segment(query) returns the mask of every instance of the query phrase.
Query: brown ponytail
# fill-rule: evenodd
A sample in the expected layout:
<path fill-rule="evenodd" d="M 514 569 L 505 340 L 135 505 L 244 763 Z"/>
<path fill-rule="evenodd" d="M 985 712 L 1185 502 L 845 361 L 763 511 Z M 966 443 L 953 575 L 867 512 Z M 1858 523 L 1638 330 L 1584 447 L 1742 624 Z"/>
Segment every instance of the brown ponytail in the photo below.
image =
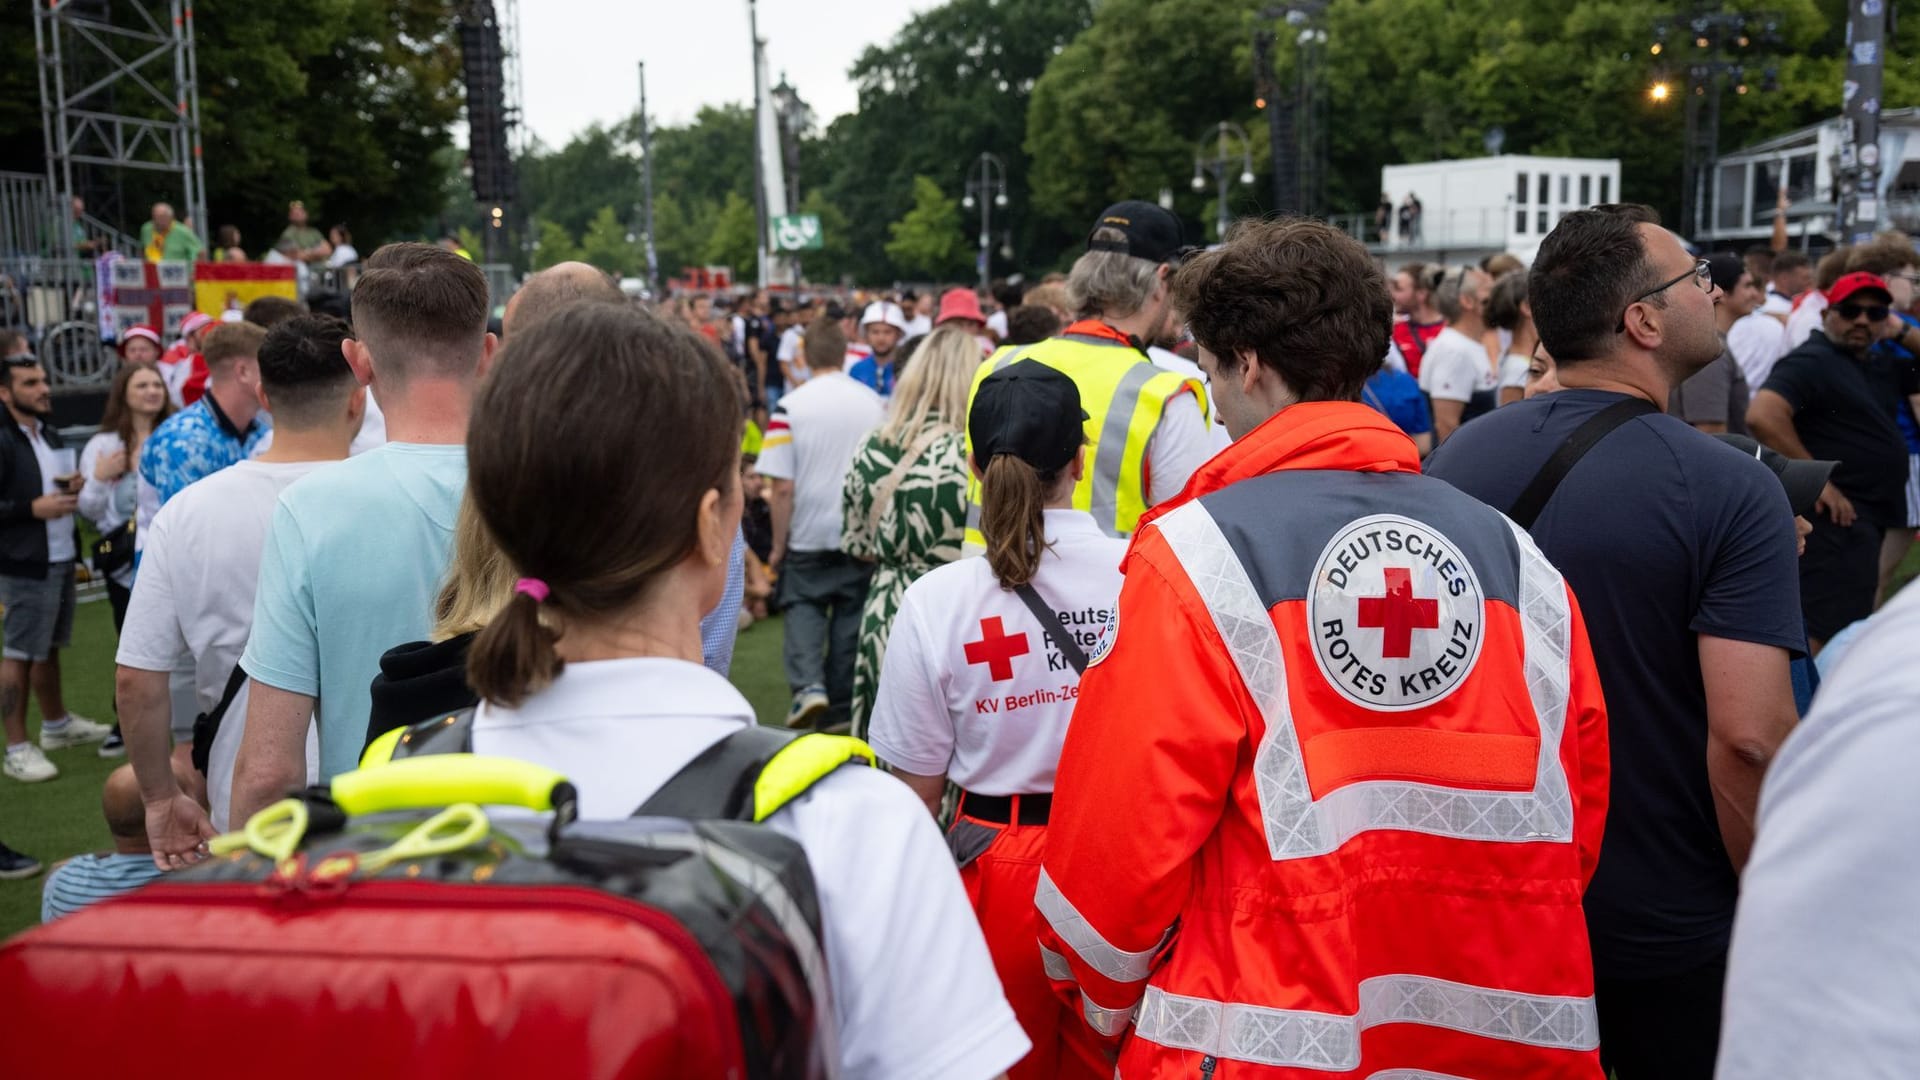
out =
<path fill-rule="evenodd" d="M 730 494 L 738 483 L 743 398 L 719 350 L 692 331 L 619 304 L 582 303 L 563 308 L 528 333 L 512 336 L 477 393 L 468 435 L 469 500 L 515 572 L 539 581 L 544 599 L 516 592 L 480 632 L 469 649 L 468 682 L 483 700 L 514 706 L 552 681 L 563 666 L 555 647 L 571 621 L 599 620 L 627 611 L 700 544 L 700 508 L 710 490 Z"/>
<path fill-rule="evenodd" d="M 564 665 L 555 648 L 560 635 L 540 621 L 539 603 L 531 596 L 517 593 L 478 634 L 469 649 L 467 683 L 484 700 L 517 707 L 527 696 L 549 685 Z"/>
<path fill-rule="evenodd" d="M 1031 582 L 1037 569 L 1045 542 L 1043 510 L 1049 493 L 1058 482 L 1061 470 L 1040 473 L 1031 464 L 1012 454 L 1002 452 L 991 460 L 982 479 L 982 504 L 981 531 L 986 540 L 988 564 L 1003 588 L 1013 589 Z"/>

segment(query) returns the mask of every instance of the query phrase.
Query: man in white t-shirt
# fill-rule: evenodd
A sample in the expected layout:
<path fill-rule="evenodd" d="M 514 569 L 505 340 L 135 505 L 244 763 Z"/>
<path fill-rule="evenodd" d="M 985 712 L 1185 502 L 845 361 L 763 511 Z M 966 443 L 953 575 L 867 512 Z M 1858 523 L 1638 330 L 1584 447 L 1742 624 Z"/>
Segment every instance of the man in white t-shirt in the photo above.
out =
<path fill-rule="evenodd" d="M 924 294 L 911 290 L 905 290 L 901 296 L 901 304 L 908 314 L 906 336 L 908 340 L 929 334 L 933 327 L 934 296 L 931 291 Z"/>
<path fill-rule="evenodd" d="M 287 486 L 325 464 L 344 459 L 365 414 L 366 392 L 355 380 L 341 352 L 349 329 L 335 318 L 306 316 L 279 323 L 259 349 L 260 401 L 276 419 L 274 445 L 260 457 L 233 465 L 187 487 L 155 516 L 119 642 L 116 689 L 123 732 L 145 805 L 148 832 L 163 870 L 184 864 L 182 856 L 161 853 L 163 837 L 174 851 L 228 829 L 232 770 L 247 712 L 245 679 L 235 675 L 252 627 L 259 565 L 278 497 Z M 192 667 L 199 712 L 209 714 L 226 705 L 206 773 L 211 819 L 178 784 L 169 754 L 169 673 L 182 666 Z M 173 747 L 173 758 L 186 758 L 190 743 Z M 310 778 L 318 755 L 309 754 Z"/>
<path fill-rule="evenodd" d="M 877 393 L 841 371 L 847 343 L 836 322 L 822 317 L 806 329 L 805 358 L 814 375 L 803 387 L 787 392 L 772 415 L 757 467 L 771 481 L 772 547 L 770 564 L 780 575 L 778 596 L 785 609 L 784 667 L 793 699 L 786 723 L 794 728 L 845 722 L 851 696 L 861 614 L 872 566 L 842 552 L 842 488 L 859 443 L 884 420 L 884 407 Z"/>
<path fill-rule="evenodd" d="M 1797 297 L 1791 312 L 1786 318 L 1786 351 L 1790 352 L 1806 342 L 1814 330 L 1823 328 L 1824 313 L 1829 305 L 1827 293 L 1847 271 L 1850 254 L 1847 249 L 1839 249 L 1824 256 L 1816 266 L 1813 277 L 1813 287 Z"/>
<path fill-rule="evenodd" d="M 1812 266 L 1806 255 L 1796 251 L 1783 251 L 1774 257 L 1768 286 L 1761 313 L 1776 320 L 1777 324 L 1783 324 L 1794 309 L 1795 298 L 1812 286 Z"/>
<path fill-rule="evenodd" d="M 1418 382 L 1432 400 L 1435 446 L 1439 445 L 1464 423 L 1492 409 L 1497 403 L 1497 372 L 1482 340 L 1486 330 L 1485 313 L 1492 287 L 1492 278 L 1475 267 L 1461 267 L 1448 271 L 1433 295 L 1433 302 L 1449 324 L 1427 345 Z"/>
<path fill-rule="evenodd" d="M 791 392 L 806 382 L 811 375 L 804 344 L 808 326 L 818 308 L 811 304 L 804 304 L 795 315 L 791 324 L 781 335 L 774 359 L 780 366 L 786 392 Z"/>

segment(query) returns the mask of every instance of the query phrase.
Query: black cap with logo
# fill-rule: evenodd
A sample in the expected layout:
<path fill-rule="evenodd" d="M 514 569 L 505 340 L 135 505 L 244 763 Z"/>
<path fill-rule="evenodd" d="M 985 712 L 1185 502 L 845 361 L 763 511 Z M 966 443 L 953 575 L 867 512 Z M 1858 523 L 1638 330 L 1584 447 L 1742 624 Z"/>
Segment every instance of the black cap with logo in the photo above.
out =
<path fill-rule="evenodd" d="M 1156 263 L 1172 262 L 1187 251 L 1180 221 L 1170 212 L 1153 203 L 1136 200 L 1115 203 L 1102 212 L 1089 235 L 1087 250 L 1116 252 Z M 1098 240 L 1094 236 L 1102 228 L 1112 228 L 1124 234 L 1124 240 Z"/>
<path fill-rule="evenodd" d="M 1084 423 L 1088 417 L 1082 408 L 1078 388 L 1070 377 L 1039 361 L 1025 360 L 994 372 L 981 382 L 968 414 L 968 430 L 974 459 L 983 470 L 997 454 L 1012 454 L 1044 473 L 1068 465 L 1085 441 Z"/>

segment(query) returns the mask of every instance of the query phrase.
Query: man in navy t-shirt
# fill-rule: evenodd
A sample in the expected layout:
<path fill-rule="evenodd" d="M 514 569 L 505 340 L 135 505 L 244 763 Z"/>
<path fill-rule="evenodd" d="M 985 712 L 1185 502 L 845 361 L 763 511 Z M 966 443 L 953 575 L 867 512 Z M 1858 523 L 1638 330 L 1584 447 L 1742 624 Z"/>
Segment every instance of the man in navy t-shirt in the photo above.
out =
<path fill-rule="evenodd" d="M 1531 534 L 1572 586 L 1584 614 L 1610 717 L 1613 788 L 1600 862 L 1585 900 L 1594 956 L 1603 1064 L 1620 1079 L 1712 1076 L 1731 921 L 1765 765 L 1796 720 L 1788 661 L 1803 649 L 1793 518 L 1780 484 L 1765 466 L 1674 418 L 1652 411 L 1612 431 L 1573 467 L 1535 522 Z M 1502 408 L 1463 428 L 1430 457 L 1426 471 L 1507 512 L 1558 447 L 1594 414 L 1631 396 L 1664 407 L 1672 388 L 1721 352 L 1704 268 L 1641 206 L 1569 213 L 1542 245 L 1528 284 L 1537 328 L 1565 389 Z"/>

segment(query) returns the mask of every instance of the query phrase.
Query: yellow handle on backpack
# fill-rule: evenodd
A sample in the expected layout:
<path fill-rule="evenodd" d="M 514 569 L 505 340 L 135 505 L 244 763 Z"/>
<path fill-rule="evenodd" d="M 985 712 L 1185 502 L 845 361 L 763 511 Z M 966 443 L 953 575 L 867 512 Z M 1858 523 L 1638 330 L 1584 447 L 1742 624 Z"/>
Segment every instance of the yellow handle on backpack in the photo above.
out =
<path fill-rule="evenodd" d="M 460 803 L 517 806 L 536 811 L 548 811 L 573 800 L 572 786 L 561 773 L 532 763 L 505 758 L 466 754 L 438 754 L 407 758 L 334 776 L 331 786 L 331 798 L 347 815 L 356 816 L 397 810 L 445 807 Z"/>

